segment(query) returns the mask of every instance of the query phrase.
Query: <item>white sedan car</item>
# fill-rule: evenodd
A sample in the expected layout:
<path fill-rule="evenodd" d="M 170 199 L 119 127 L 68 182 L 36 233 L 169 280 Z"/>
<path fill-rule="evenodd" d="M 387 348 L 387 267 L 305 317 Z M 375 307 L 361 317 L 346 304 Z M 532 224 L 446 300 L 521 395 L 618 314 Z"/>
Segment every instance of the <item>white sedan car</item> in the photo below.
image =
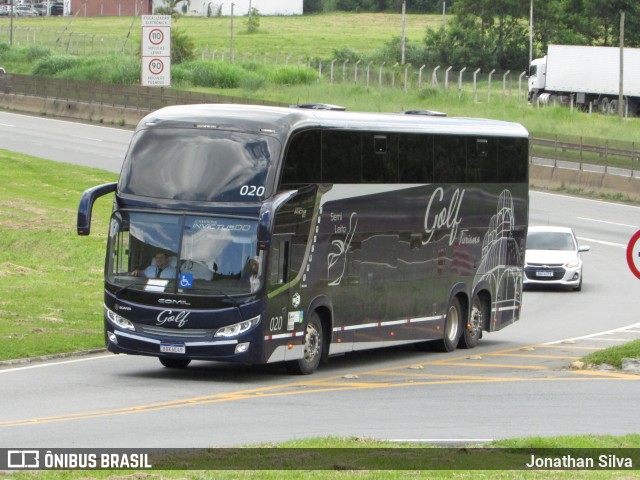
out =
<path fill-rule="evenodd" d="M 581 290 L 583 278 L 582 272 L 583 264 L 580 253 L 590 250 L 590 246 L 579 246 L 574 233 L 571 228 L 561 227 L 540 226 L 536 227 L 529 227 L 526 245 L 524 286 L 563 286 L 572 288 L 577 291 Z"/>

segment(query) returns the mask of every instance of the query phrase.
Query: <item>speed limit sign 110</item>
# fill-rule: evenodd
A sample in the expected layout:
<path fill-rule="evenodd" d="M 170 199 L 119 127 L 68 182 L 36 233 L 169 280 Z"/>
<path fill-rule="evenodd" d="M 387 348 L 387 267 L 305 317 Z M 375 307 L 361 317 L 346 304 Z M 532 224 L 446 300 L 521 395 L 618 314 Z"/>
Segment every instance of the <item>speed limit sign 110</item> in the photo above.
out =
<path fill-rule="evenodd" d="M 637 231 L 632 237 L 628 245 L 626 254 L 628 265 L 632 272 L 636 277 L 640 279 L 640 231 Z"/>
<path fill-rule="evenodd" d="M 141 82 L 143 86 L 170 86 L 171 80 L 171 16 L 165 15 L 146 15 L 142 17 L 142 40 L 141 44 L 142 62 Z"/>

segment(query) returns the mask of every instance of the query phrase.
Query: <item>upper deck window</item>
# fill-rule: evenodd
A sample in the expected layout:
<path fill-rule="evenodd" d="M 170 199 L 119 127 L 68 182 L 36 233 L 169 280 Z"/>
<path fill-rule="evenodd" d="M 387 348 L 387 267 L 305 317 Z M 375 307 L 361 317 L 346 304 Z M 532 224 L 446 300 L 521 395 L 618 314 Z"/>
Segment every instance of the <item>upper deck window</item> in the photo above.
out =
<path fill-rule="evenodd" d="M 281 149 L 279 142 L 271 136 L 224 130 L 187 128 L 154 128 L 136 132 L 124 163 L 119 185 L 119 192 L 155 198 L 195 201 L 220 202 L 248 202 L 261 200 L 269 196 L 272 180 L 270 174 L 271 167 L 278 157 Z"/>

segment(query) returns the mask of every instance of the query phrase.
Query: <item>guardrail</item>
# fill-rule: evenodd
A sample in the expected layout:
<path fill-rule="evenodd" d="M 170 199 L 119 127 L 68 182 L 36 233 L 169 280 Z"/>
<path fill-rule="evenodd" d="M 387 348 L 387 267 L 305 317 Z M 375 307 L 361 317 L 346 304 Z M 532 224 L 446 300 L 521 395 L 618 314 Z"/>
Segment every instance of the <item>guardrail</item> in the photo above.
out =
<path fill-rule="evenodd" d="M 550 138 L 531 138 L 531 158 L 553 159 L 553 166 L 565 166 L 559 163 L 570 162 L 576 164 L 579 171 L 584 169 L 595 171 L 593 166 L 598 166 L 605 173 L 614 168 L 617 175 L 622 170 L 627 170 L 629 176 L 634 176 L 634 172 L 640 170 L 640 151 L 636 142 L 630 142 L 590 139 L 579 137 L 570 141 L 555 135 Z"/>

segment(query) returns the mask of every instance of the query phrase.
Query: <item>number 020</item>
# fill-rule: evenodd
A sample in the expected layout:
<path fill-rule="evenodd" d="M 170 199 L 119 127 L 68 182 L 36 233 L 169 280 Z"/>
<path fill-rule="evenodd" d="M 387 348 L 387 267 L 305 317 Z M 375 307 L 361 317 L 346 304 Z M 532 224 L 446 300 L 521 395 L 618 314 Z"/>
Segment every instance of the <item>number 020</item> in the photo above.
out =
<path fill-rule="evenodd" d="M 265 187 L 263 186 L 245 185 L 241 187 L 240 191 L 240 195 L 245 196 L 260 196 L 264 195 L 265 191 Z"/>

